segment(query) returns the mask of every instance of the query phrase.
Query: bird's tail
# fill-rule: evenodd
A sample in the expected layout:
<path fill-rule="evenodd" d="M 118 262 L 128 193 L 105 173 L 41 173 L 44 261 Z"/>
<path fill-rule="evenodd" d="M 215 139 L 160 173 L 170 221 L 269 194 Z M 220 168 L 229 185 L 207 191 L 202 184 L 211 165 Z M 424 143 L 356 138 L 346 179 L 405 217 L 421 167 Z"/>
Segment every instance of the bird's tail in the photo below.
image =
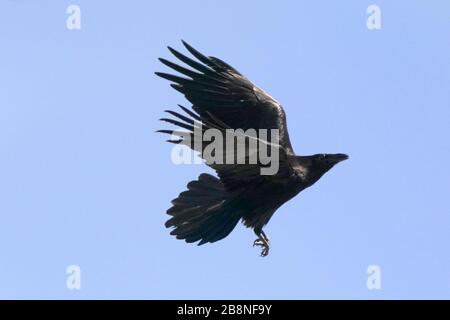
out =
<path fill-rule="evenodd" d="M 171 231 L 171 235 L 175 235 L 177 239 L 183 239 L 189 243 L 201 240 L 198 244 L 199 245 L 209 242 L 215 242 L 224 238 L 232 231 L 242 216 L 235 202 L 225 189 L 221 181 L 217 178 L 208 174 L 201 174 L 198 179 L 188 183 L 188 189 L 180 194 L 177 198 L 172 201 L 173 206 L 166 212 L 172 216 L 166 223 L 166 227 L 176 227 Z"/>

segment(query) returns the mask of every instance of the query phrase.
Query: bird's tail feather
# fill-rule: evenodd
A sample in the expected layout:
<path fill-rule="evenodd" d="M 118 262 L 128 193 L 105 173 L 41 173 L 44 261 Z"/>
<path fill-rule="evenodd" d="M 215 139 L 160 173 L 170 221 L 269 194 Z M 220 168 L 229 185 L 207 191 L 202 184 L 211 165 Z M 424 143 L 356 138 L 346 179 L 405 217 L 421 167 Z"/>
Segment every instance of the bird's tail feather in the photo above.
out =
<path fill-rule="evenodd" d="M 209 174 L 201 174 L 198 179 L 187 183 L 188 190 L 181 193 L 177 198 L 172 201 L 173 206 L 166 212 L 172 216 L 166 223 L 166 227 L 176 227 L 171 231 L 171 235 L 175 235 L 177 239 L 183 239 L 189 243 L 201 240 L 198 244 L 199 245 L 209 242 L 215 242 L 224 238 L 232 231 L 243 215 L 239 211 L 239 210 L 219 179 Z"/>

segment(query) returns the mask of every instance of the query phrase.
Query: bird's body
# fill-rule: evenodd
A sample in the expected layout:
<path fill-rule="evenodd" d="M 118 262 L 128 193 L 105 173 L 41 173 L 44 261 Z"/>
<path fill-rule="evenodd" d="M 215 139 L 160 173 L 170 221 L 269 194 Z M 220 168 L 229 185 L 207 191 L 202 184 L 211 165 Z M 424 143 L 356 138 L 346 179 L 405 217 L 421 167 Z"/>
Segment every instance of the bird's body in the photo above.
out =
<path fill-rule="evenodd" d="M 219 178 L 206 174 L 199 175 L 199 179 L 188 183 L 188 189 L 172 201 L 173 206 L 166 212 L 173 217 L 166 222 L 166 227 L 174 227 L 171 234 L 188 242 L 215 242 L 227 236 L 241 219 L 247 227 L 253 228 L 258 238 L 254 244 L 263 247 L 262 256 L 268 255 L 269 240 L 262 230 L 277 209 L 301 191 L 315 183 L 321 176 L 337 163 L 348 158 L 343 154 L 320 154 L 309 156 L 296 156 L 293 151 L 288 134 L 285 114 L 280 104 L 262 90 L 255 86 L 235 69 L 217 58 L 204 56 L 186 43 L 183 42 L 188 51 L 202 63 L 193 60 L 169 47 L 170 52 L 193 69 L 188 69 L 161 58 L 160 61 L 189 78 L 162 73 L 156 74 L 173 82 L 172 87 L 184 94 L 192 104 L 192 111 L 180 105 L 185 114 L 172 111 L 166 111 L 176 118 L 162 120 L 188 130 L 184 133 L 176 130 L 159 130 L 178 138 L 168 141 L 179 144 L 184 144 L 199 152 L 205 160 L 205 150 L 213 141 L 205 141 L 199 146 L 194 144 L 193 140 L 198 139 L 198 130 L 203 133 L 210 129 L 224 134 L 230 130 L 242 129 L 245 133 L 239 137 L 258 142 L 258 152 L 264 148 L 271 148 L 272 152 L 277 152 L 278 169 L 274 174 L 266 175 L 260 173 L 266 163 L 257 162 L 233 163 L 207 162 L 217 173 Z M 270 136 L 248 135 L 250 129 L 261 130 L 276 130 L 278 139 L 274 142 Z M 223 143 L 223 155 L 231 152 Z M 248 143 L 244 145 L 248 153 L 252 153 Z M 232 139 L 238 139 L 237 133 Z"/>

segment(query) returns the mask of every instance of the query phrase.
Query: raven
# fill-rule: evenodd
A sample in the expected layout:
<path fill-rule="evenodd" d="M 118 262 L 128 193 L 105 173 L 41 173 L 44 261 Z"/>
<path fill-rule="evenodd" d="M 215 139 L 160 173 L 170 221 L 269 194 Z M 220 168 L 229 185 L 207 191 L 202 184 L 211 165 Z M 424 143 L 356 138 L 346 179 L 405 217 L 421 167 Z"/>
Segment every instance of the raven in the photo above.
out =
<path fill-rule="evenodd" d="M 170 130 L 157 130 L 173 137 L 168 142 L 187 145 L 204 158 L 205 140 L 199 148 L 191 141 L 199 137 L 194 133 L 199 127 L 202 133 L 209 129 L 214 129 L 223 132 L 228 129 L 242 129 L 245 138 L 253 139 L 275 148 L 278 153 L 278 171 L 271 175 L 262 175 L 260 169 L 264 166 L 261 162 L 232 164 L 216 162 L 206 163 L 216 171 L 218 177 L 205 173 L 187 184 L 187 189 L 172 201 L 172 207 L 166 211 L 171 217 L 165 224 L 167 228 L 173 227 L 171 234 L 190 243 L 199 241 L 198 245 L 215 242 L 228 236 L 240 220 L 248 227 L 252 228 L 257 237 L 253 244 L 262 248 L 261 256 L 266 256 L 269 251 L 269 240 L 263 229 L 278 208 L 301 191 L 311 186 L 338 162 L 348 159 L 347 154 L 318 154 L 306 156 L 295 156 L 288 134 L 285 113 L 280 104 L 234 68 L 218 58 L 204 55 L 182 40 L 185 48 L 192 54 L 191 58 L 170 47 L 169 51 L 187 66 L 182 66 L 162 58 L 159 59 L 163 64 L 180 73 L 182 76 L 159 72 L 155 74 L 170 81 L 173 88 L 182 93 L 192 105 L 191 109 L 178 105 L 183 112 L 165 110 L 173 117 L 159 119 L 188 131 Z M 274 142 L 266 137 L 252 137 L 244 132 L 252 128 L 256 130 L 263 129 L 271 130 L 276 129 L 279 134 L 278 141 Z"/>

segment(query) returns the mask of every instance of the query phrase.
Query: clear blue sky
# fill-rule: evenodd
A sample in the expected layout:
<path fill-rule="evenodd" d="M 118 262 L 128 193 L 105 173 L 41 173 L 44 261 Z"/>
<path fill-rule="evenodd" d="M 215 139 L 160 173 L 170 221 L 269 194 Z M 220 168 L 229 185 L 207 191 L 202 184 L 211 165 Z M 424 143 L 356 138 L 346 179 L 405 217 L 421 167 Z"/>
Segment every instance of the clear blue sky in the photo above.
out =
<path fill-rule="evenodd" d="M 446 1 L 287 1 L 57 1 L 3 0 L 0 9 L 0 298 L 248 298 L 296 299 L 301 298 L 450 298 L 450 206 L 449 202 L 450 160 L 450 2 Z M 227 61 L 283 104 L 287 115 L 291 139 L 296 153 L 345 152 L 351 159 L 335 167 L 316 184 L 277 210 L 266 230 L 273 243 L 269 257 L 259 258 L 259 250 L 251 247 L 255 234 L 241 225 L 224 241 L 199 247 L 175 240 L 164 226 L 170 201 L 183 191 L 187 182 L 210 170 L 205 165 L 172 165 L 170 158 L 171 146 L 155 133 L 164 109 L 186 101 L 152 72 L 166 70 L 156 59 L 170 56 L 166 44 L 181 49 L 180 39 L 185 39 L 201 51 Z M 373 3 L 381 6 L 382 30 L 370 31 L 366 28 L 366 8 Z M 66 27 L 66 8 L 71 2 L 81 6 L 81 30 L 69 31 Z M 66 267 L 78 264 L 82 271 L 82 290 L 66 289 Z M 366 289 L 366 267 L 378 264 L 382 273 L 382 290 Z"/>

